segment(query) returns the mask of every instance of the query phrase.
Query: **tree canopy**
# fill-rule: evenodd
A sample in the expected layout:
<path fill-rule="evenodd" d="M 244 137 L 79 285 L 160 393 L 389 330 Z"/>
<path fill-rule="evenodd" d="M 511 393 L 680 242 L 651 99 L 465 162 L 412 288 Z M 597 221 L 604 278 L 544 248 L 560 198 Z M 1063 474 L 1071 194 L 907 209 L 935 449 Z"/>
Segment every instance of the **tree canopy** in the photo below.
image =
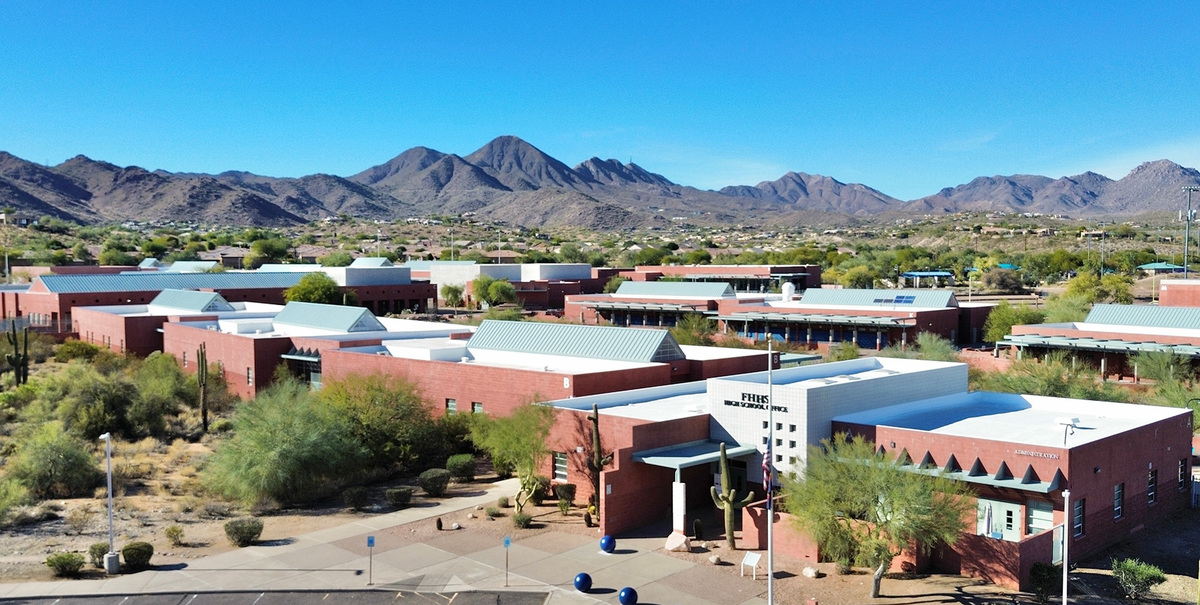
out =
<path fill-rule="evenodd" d="M 849 438 L 840 433 L 818 447 L 810 447 L 804 480 L 785 476 L 784 487 L 788 509 L 794 516 L 798 528 L 812 536 L 833 559 L 846 563 L 854 562 L 874 569 L 871 598 L 878 597 L 881 580 L 895 557 L 913 544 L 924 553 L 939 543 L 953 544 L 966 526 L 965 519 L 972 506 L 971 491 L 966 485 L 940 476 L 932 476 L 901 468 L 888 454 L 875 449 L 874 444 L 860 437 Z"/>
<path fill-rule="evenodd" d="M 477 447 L 486 451 L 491 455 L 494 465 L 514 468 L 522 489 L 514 500 L 517 513 L 521 511 L 538 485 L 537 473 L 549 452 L 547 440 L 554 421 L 554 407 L 531 403 L 521 405 L 507 417 L 493 418 L 480 414 L 473 415 L 470 428 L 471 439 Z"/>
<path fill-rule="evenodd" d="M 305 274 L 298 283 L 285 291 L 283 296 L 287 302 L 303 302 L 340 305 L 351 301 L 350 293 L 344 293 L 333 278 L 322 272 L 317 271 Z"/>

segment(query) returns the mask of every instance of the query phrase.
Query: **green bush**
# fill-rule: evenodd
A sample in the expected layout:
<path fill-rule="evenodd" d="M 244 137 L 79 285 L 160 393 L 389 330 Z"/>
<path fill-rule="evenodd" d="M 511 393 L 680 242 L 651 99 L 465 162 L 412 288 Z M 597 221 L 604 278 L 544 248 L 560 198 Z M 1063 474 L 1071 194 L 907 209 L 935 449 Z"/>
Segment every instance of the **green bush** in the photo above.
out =
<path fill-rule="evenodd" d="M 355 486 L 344 489 L 343 493 L 343 500 L 347 507 L 357 510 L 361 510 L 367 506 L 368 500 L 368 490 L 362 486 Z"/>
<path fill-rule="evenodd" d="M 529 527 L 532 521 L 532 515 L 521 513 L 516 513 L 512 518 L 514 527 L 520 529 L 524 529 Z"/>
<path fill-rule="evenodd" d="M 104 557 L 109 551 L 109 544 L 106 542 L 97 542 L 90 545 L 88 552 L 88 557 L 93 566 L 99 569 L 104 568 Z"/>
<path fill-rule="evenodd" d="M 235 430 L 233 437 L 221 442 L 204 467 L 201 477 L 206 487 L 218 494 L 249 504 L 269 499 L 284 504 L 320 495 L 335 480 L 342 479 L 361 467 L 366 453 L 353 435 L 345 419 L 316 399 L 306 386 L 294 380 L 278 381 L 252 401 L 241 405 L 234 420 Z"/>
<path fill-rule="evenodd" d="M 500 496 L 497 501 L 497 506 L 502 509 L 510 507 L 510 499 L 506 496 Z"/>
<path fill-rule="evenodd" d="M 560 511 L 564 516 L 568 515 L 571 507 L 571 502 L 568 500 L 560 498 L 557 503 L 558 507 Z"/>
<path fill-rule="evenodd" d="M 0 479 L 0 523 L 2 523 L 10 511 L 20 506 L 26 505 L 30 502 L 29 491 L 19 482 L 12 479 Z"/>
<path fill-rule="evenodd" d="M 496 462 L 498 461 L 493 460 L 493 469 L 499 479 L 507 479 L 512 477 L 515 470 L 514 466 L 510 463 L 506 461 Z"/>
<path fill-rule="evenodd" d="M 1146 595 L 1152 587 L 1165 582 L 1167 578 L 1159 567 L 1136 559 L 1113 559 L 1112 564 L 1112 570 L 1113 576 L 1129 599 L 1137 600 Z"/>
<path fill-rule="evenodd" d="M 469 482 L 474 480 L 477 467 L 474 456 L 470 454 L 457 454 L 449 457 L 446 463 L 446 468 L 454 479 L 461 482 Z"/>
<path fill-rule="evenodd" d="M 485 509 L 485 513 L 488 518 L 495 518 L 501 516 L 500 510 L 495 507 L 488 507 Z"/>
<path fill-rule="evenodd" d="M 573 504 L 577 489 L 577 485 L 568 483 L 566 484 L 558 484 L 554 486 L 554 495 L 560 500 L 565 500 Z"/>
<path fill-rule="evenodd" d="M 172 525 L 165 528 L 164 533 L 170 545 L 175 546 L 182 546 L 184 543 L 184 531 L 182 527 L 178 525 Z"/>
<path fill-rule="evenodd" d="M 244 518 L 231 520 L 225 523 L 224 528 L 226 535 L 230 542 L 239 547 L 244 547 L 253 544 L 260 536 L 263 530 L 263 520 L 255 518 Z"/>
<path fill-rule="evenodd" d="M 419 475 L 418 482 L 421 488 L 431 497 L 442 497 L 445 493 L 451 476 L 449 470 L 436 468 L 427 470 Z"/>
<path fill-rule="evenodd" d="M 52 569 L 55 575 L 61 577 L 72 577 L 78 574 L 84 565 L 85 559 L 83 555 L 71 552 L 62 552 L 49 555 L 46 559 L 45 564 Z"/>
<path fill-rule="evenodd" d="M 407 507 L 411 500 L 414 490 L 410 487 L 399 487 L 385 490 L 385 496 L 389 504 L 393 507 L 399 509 Z"/>
<path fill-rule="evenodd" d="M 1030 573 L 1030 583 L 1039 602 L 1046 602 L 1049 596 L 1055 594 L 1060 591 L 1060 581 L 1062 576 L 1060 567 L 1042 562 L 1035 562 L 1032 567 Z"/>
<path fill-rule="evenodd" d="M 546 498 L 548 494 L 551 482 L 548 477 L 540 476 L 535 477 L 536 486 L 530 496 L 530 501 L 532 501 L 535 506 L 540 506 Z"/>
<path fill-rule="evenodd" d="M 88 343 L 75 339 L 68 339 L 58 346 L 54 356 L 56 362 L 65 363 L 75 359 L 82 359 L 89 362 L 93 360 L 100 349 L 97 345 Z"/>
<path fill-rule="evenodd" d="M 123 547 L 121 551 L 121 555 L 128 570 L 133 571 L 143 570 L 149 567 L 151 559 L 154 553 L 153 546 L 146 542 L 131 542 Z"/>
<path fill-rule="evenodd" d="M 8 469 L 9 476 L 15 479 L 28 490 L 30 494 L 39 499 L 90 495 L 95 487 L 101 482 L 103 475 L 85 444 L 65 433 L 59 422 L 50 422 L 40 428 L 26 440 L 17 444 L 17 452 Z"/>

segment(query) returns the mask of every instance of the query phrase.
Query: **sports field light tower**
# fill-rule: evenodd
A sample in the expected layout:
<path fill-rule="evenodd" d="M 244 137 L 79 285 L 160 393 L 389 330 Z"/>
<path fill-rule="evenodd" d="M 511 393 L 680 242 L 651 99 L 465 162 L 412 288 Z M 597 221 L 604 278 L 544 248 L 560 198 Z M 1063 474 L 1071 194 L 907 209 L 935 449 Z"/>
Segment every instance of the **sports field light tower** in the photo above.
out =
<path fill-rule="evenodd" d="M 1187 279 L 1189 270 L 1189 253 L 1190 231 L 1190 224 L 1192 216 L 1192 207 L 1191 202 L 1192 196 L 1192 192 L 1200 190 L 1200 186 L 1188 185 L 1181 188 L 1186 192 L 1187 198 L 1187 206 L 1186 213 L 1184 217 L 1185 221 L 1184 254 L 1183 262 L 1184 268 L 1184 279 Z"/>

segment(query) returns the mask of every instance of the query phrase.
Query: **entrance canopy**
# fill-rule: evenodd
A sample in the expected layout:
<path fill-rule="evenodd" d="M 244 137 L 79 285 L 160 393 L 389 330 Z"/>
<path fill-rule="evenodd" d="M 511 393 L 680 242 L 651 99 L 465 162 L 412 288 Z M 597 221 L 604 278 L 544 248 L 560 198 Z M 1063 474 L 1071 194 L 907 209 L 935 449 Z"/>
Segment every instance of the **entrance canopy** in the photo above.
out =
<path fill-rule="evenodd" d="M 711 440 L 702 440 L 637 452 L 632 455 L 635 461 L 676 470 L 720 461 L 719 445 L 723 442 Z M 757 453 L 757 447 L 753 446 L 726 444 L 726 454 L 728 458 L 736 458 L 748 456 Z"/>

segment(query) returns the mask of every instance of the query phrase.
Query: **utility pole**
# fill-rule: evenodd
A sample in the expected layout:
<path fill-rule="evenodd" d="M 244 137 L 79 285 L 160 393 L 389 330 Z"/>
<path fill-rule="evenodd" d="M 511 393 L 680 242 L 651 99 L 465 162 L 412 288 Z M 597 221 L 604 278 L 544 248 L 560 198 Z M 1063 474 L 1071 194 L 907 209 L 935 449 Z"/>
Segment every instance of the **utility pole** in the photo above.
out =
<path fill-rule="evenodd" d="M 1200 190 L 1200 187 L 1188 185 L 1190 186 L 1183 186 L 1182 190 L 1186 192 L 1187 198 L 1187 208 L 1185 216 L 1184 257 L 1183 261 L 1184 269 L 1184 279 L 1188 279 L 1189 266 L 1189 259 L 1190 223 L 1192 215 L 1191 199 L 1193 191 Z"/>

